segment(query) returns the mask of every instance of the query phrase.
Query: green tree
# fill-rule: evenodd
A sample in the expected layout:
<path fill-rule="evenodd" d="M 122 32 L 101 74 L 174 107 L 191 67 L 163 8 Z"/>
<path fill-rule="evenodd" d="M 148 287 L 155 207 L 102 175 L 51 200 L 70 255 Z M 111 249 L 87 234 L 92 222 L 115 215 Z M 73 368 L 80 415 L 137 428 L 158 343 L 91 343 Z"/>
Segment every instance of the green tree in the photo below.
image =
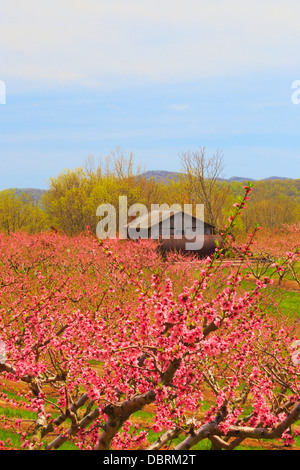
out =
<path fill-rule="evenodd" d="M 48 228 L 48 220 L 46 215 L 39 206 L 35 203 L 30 195 L 23 192 L 17 196 L 16 190 L 12 190 L 4 190 L 0 192 L 0 230 L 10 234 L 19 231 L 24 231 L 30 233 L 39 232 Z"/>
<path fill-rule="evenodd" d="M 155 199 L 155 190 L 157 193 L 157 185 L 146 181 L 144 177 L 139 174 L 139 170 L 135 168 L 132 155 L 125 156 L 118 150 L 107 156 L 104 161 L 95 162 L 94 157 L 89 157 L 83 166 L 72 170 L 64 170 L 56 177 L 49 178 L 49 190 L 42 196 L 42 204 L 51 222 L 56 228 L 61 229 L 68 235 L 74 235 L 84 231 L 88 225 L 91 230 L 95 232 L 98 221 L 96 214 L 97 207 L 103 204 L 111 204 L 116 208 L 117 221 L 119 217 L 119 196 L 127 196 L 128 207 L 137 202 L 149 205 L 150 200 Z"/>

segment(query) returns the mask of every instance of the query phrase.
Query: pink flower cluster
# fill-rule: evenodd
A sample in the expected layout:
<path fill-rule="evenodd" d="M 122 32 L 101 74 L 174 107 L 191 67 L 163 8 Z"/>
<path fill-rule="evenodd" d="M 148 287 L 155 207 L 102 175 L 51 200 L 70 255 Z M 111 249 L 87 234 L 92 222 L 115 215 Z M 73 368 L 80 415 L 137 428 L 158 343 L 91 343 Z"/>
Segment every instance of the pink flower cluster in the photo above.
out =
<path fill-rule="evenodd" d="M 83 391 L 87 392 L 90 401 L 99 408 L 100 414 L 89 429 L 83 429 L 71 438 L 80 449 L 93 449 L 107 418 L 105 411 L 107 405 L 118 405 L 150 391 L 156 392 L 153 407 L 153 431 L 158 432 L 177 426 L 188 433 L 191 416 L 199 426 L 210 421 L 222 410 L 223 417 L 218 430 L 226 435 L 231 427 L 247 419 L 248 425 L 274 428 L 286 415 L 278 412 L 284 398 L 283 383 L 290 402 L 298 400 L 300 394 L 298 369 L 291 359 L 291 343 L 294 338 L 285 323 L 283 329 L 276 319 L 267 318 L 262 306 L 263 292 L 270 282 L 267 277 L 259 280 L 247 291 L 243 285 L 248 270 L 216 262 L 214 258 L 203 260 L 172 254 L 164 261 L 153 241 L 108 241 L 101 244 L 90 235 L 70 238 L 57 234 L 43 234 L 36 236 L 19 234 L 9 237 L 0 234 L 0 277 L 1 281 L 0 336 L 6 344 L 6 363 L 1 365 L 1 389 L 5 390 L 6 381 L 28 386 L 30 393 L 22 391 L 19 401 L 10 400 L 4 391 L 0 397 L 11 406 L 24 406 L 52 424 L 56 412 L 71 417 L 70 410 Z M 143 445 L 147 436 L 129 418 L 112 439 L 112 447 L 119 449 L 130 449 Z M 14 430 L 22 436 L 22 448 L 30 447 L 32 442 L 17 420 Z M 244 248 L 246 258 L 252 242 L 252 236 Z M 64 439 L 71 437 L 57 427 Z M 290 443 L 290 435 L 285 433 L 283 438 Z M 246 187 L 246 198 L 251 190 Z"/>

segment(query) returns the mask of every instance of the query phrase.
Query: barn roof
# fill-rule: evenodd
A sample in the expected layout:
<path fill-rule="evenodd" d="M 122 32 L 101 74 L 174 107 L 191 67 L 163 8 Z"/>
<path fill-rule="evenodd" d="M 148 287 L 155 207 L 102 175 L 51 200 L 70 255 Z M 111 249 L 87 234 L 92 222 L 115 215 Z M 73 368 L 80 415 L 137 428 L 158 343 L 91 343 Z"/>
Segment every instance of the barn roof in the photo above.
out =
<path fill-rule="evenodd" d="M 130 228 L 138 227 L 142 229 L 148 229 L 169 218 L 174 215 L 174 216 L 179 213 L 183 213 L 188 216 L 194 218 L 192 219 L 200 220 L 193 216 L 180 210 L 154 210 L 133 220 L 124 226 L 124 228 L 132 227 Z M 213 226 L 204 222 L 206 226 L 207 225 L 213 227 Z"/>

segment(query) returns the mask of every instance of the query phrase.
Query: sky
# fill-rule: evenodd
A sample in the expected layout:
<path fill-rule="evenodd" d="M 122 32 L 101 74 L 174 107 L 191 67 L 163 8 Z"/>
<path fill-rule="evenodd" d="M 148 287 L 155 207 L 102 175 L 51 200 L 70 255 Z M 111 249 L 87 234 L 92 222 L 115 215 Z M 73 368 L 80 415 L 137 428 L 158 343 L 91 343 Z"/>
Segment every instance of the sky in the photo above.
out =
<path fill-rule="evenodd" d="M 132 153 L 136 162 L 143 171 L 152 170 L 181 171 L 180 153 L 205 147 L 208 157 L 221 150 L 225 161 L 224 177 L 240 176 L 257 179 L 273 176 L 300 178 L 300 2 L 296 0 L 209 0 L 59 0 L 11 0 L 0 4 L 0 188 L 47 188 L 49 179 L 65 169 L 81 166 L 91 154 L 96 159 L 105 157 L 117 148 L 126 156 Z"/>

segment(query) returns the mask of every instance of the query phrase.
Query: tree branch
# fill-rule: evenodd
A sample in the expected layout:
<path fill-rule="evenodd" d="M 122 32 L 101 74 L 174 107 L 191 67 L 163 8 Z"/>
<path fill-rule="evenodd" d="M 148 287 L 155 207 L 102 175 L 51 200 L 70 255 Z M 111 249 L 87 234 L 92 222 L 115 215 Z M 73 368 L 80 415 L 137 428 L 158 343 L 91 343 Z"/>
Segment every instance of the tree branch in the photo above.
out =
<path fill-rule="evenodd" d="M 107 405 L 103 411 L 108 417 L 103 430 L 101 434 L 97 445 L 95 450 L 108 450 L 110 447 L 113 438 L 118 431 L 131 414 L 141 409 L 145 405 L 153 402 L 156 396 L 154 391 L 149 391 L 142 395 L 137 396 L 129 400 L 125 401 L 121 404 L 113 405 Z"/>

